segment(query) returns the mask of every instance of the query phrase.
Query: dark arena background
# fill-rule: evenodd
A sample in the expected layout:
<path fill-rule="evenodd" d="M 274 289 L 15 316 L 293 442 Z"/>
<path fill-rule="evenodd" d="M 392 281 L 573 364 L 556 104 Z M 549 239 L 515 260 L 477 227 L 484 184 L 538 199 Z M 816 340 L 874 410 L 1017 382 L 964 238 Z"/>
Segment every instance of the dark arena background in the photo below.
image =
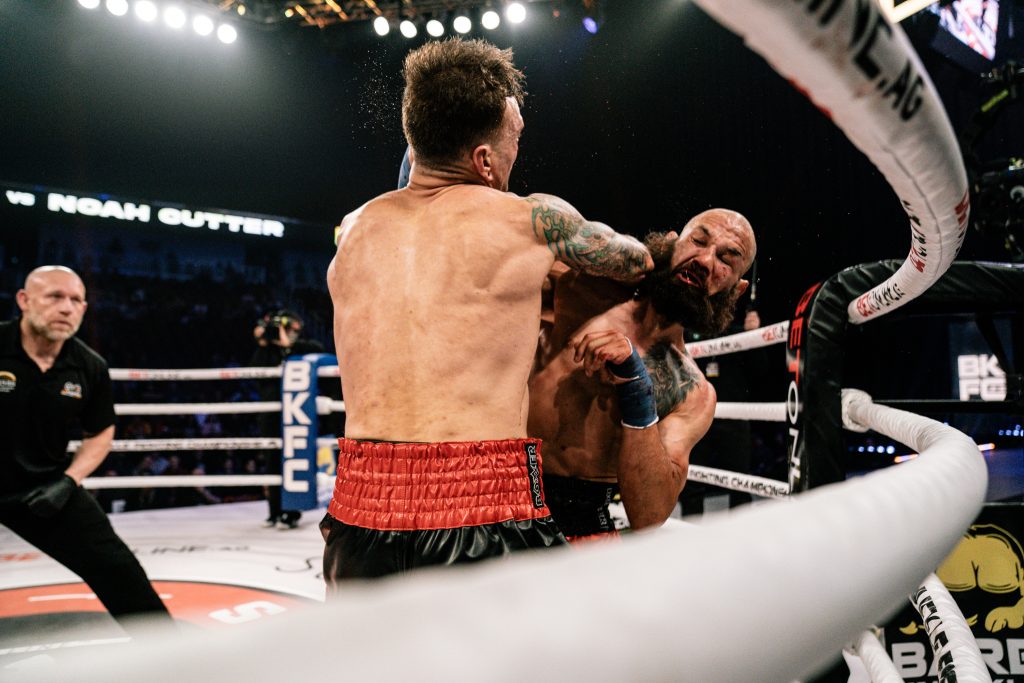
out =
<path fill-rule="evenodd" d="M 880 172 L 819 109 L 738 39 L 688 0 L 536 0 L 524 3 L 525 20 L 484 29 L 482 13 L 511 3 L 461 0 L 153 0 L 153 20 L 140 20 L 140 0 L 0 0 L 0 312 L 4 321 L 18 316 L 15 295 L 30 270 L 42 264 L 65 264 L 82 275 L 90 304 L 79 336 L 116 368 L 227 368 L 251 365 L 256 322 L 266 313 L 287 308 L 304 318 L 304 335 L 333 353 L 332 311 L 324 274 L 334 252 L 334 228 L 347 213 L 395 185 L 405 145 L 401 124 L 402 59 L 428 39 L 426 20 L 437 19 L 448 37 L 457 16 L 472 22 L 468 34 L 511 49 L 526 78 L 525 130 L 509 190 L 555 194 L 571 202 L 583 215 L 634 235 L 681 228 L 692 215 L 711 207 L 733 208 L 748 217 L 758 237 L 754 301 L 740 300 L 740 311 L 757 310 L 762 325 L 790 319 L 805 290 L 851 266 L 904 258 L 909 248 L 906 212 Z M 1024 361 L 1024 290 L 988 308 L 981 324 L 974 309 L 947 311 L 923 306 L 852 332 L 841 386 L 859 386 L 881 400 L 932 401 L 927 413 L 964 431 L 990 454 L 989 503 L 981 521 L 1009 535 L 1018 573 L 1010 601 L 1021 617 L 1000 634 L 980 618 L 974 627 L 995 679 L 1024 681 L 1019 644 L 1024 636 L 1024 439 L 1021 372 Z M 901 23 L 936 87 L 961 146 L 971 186 L 971 224 L 958 261 L 1024 265 L 1024 0 L 946 0 L 930 4 L 910 1 L 880 4 L 910 14 Z M 261 596 L 190 597 L 196 615 L 263 601 L 262 617 L 318 599 L 319 532 L 306 516 L 307 545 L 268 550 L 240 538 L 205 537 L 198 517 L 188 516 L 178 528 L 201 539 L 159 541 L 143 553 L 209 558 L 198 579 L 212 584 L 247 584 L 209 566 L 253 553 L 269 575 L 291 577 L 278 584 L 255 573 L 247 585 L 268 589 Z M 97 490 L 96 495 L 113 518 L 213 503 L 247 503 L 246 514 L 230 513 L 232 530 L 258 526 L 264 507 L 262 486 L 207 489 Z M 94 476 L 266 473 L 273 452 L 112 453 Z M 261 436 L 262 424 L 246 415 L 120 416 L 117 438 Z M 37 641 L 18 635 L 30 618 L 12 593 L 63 582 L 60 573 L 35 582 L 15 567 L 28 551 L 9 540 L 0 549 L 0 617 L 17 628 L 0 627 L 0 668 Z M 267 379 L 236 382 L 116 382 L 116 402 L 261 401 Z M 789 374 L 782 354 L 766 348 L 735 362 L 744 379 L 719 388 L 719 401 L 785 401 Z M 833 481 L 889 466 L 914 454 L 885 436 L 847 433 L 834 456 Z M 786 481 L 788 433 L 782 424 L 757 423 L 742 430 L 753 473 Z M 911 609 L 886 630 L 890 653 L 906 680 L 937 680 Z M 721 490 L 694 485 L 680 509 L 699 512 L 729 505 Z M 246 621 L 243 611 L 194 621 L 202 628 Z M 990 606 L 997 596 L 978 584 L 967 599 Z M 942 401 L 999 404 L 988 409 L 943 407 Z M 323 419 L 323 434 L 343 431 L 343 418 Z M 143 522 L 127 520 L 122 529 L 145 535 Z M 417 29 L 413 38 L 402 35 L 401 18 Z M 382 18 L 390 31 L 379 36 L 373 20 Z M 195 16 L 210 17 L 210 27 L 193 27 Z M 114 631 L 112 621 L 82 625 Z M 338 391 L 322 379 L 323 394 Z"/>

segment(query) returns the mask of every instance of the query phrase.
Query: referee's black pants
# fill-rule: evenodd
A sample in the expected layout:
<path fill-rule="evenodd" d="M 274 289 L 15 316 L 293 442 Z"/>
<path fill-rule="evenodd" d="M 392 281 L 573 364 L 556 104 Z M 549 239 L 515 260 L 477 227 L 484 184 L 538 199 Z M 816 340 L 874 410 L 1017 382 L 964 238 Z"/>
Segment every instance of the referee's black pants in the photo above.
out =
<path fill-rule="evenodd" d="M 82 578 L 114 618 L 127 630 L 140 617 L 170 623 L 170 614 L 152 586 L 139 561 L 114 530 L 106 514 L 84 488 L 78 487 L 64 507 L 52 518 L 42 518 L 33 514 L 24 503 L 11 501 L 9 496 L 4 496 L 9 502 L 0 503 L 0 522 L 28 542 Z"/>

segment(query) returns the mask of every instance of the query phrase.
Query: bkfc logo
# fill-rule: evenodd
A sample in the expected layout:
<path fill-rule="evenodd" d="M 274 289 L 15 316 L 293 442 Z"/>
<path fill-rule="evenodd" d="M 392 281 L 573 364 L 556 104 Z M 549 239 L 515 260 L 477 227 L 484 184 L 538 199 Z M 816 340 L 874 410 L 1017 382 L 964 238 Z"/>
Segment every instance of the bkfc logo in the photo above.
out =
<path fill-rule="evenodd" d="M 60 393 L 60 395 L 78 399 L 82 399 L 82 389 L 80 384 L 70 382 L 66 382 Z"/>
<path fill-rule="evenodd" d="M 958 368 L 960 400 L 971 400 L 975 395 L 986 401 L 1000 401 L 1005 399 L 1006 393 L 1006 384 L 1005 373 L 1000 367 L 996 357 L 985 354 L 978 355 L 964 355 L 958 356 L 957 363 Z"/>
<path fill-rule="evenodd" d="M 16 377 L 13 373 L 6 371 L 0 371 L 0 393 L 9 393 L 15 390 L 16 384 Z"/>

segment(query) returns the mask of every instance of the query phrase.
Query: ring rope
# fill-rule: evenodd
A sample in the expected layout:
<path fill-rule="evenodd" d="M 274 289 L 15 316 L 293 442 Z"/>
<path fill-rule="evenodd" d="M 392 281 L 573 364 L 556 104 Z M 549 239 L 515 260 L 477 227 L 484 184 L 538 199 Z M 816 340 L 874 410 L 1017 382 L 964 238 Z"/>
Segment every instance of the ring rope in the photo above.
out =
<path fill-rule="evenodd" d="M 782 402 L 749 403 L 737 402 L 722 402 L 716 404 L 714 419 L 741 420 L 776 422 L 787 422 L 786 403 Z"/>
<path fill-rule="evenodd" d="M 248 379 L 280 378 L 282 374 L 282 368 L 278 366 L 264 367 L 197 368 L 189 369 L 137 369 L 111 368 L 109 372 L 112 380 L 123 381 L 235 380 Z M 337 366 L 326 366 L 318 368 L 318 377 L 339 377 L 339 372 Z"/>
<path fill-rule="evenodd" d="M 874 629 L 868 629 L 861 634 L 851 648 L 852 652 L 859 657 L 868 673 L 871 683 L 904 683 L 904 679 L 902 678 L 878 637 Z"/>
<path fill-rule="evenodd" d="M 537 659 L 521 658 L 521 648 L 508 648 L 510 618 L 523 647 L 543 646 L 545 670 L 553 680 L 629 680 L 640 670 L 648 680 L 674 680 L 684 671 L 689 681 L 792 680 L 815 672 L 868 625 L 886 617 L 955 546 L 983 503 L 987 468 L 976 446 L 964 435 L 935 421 L 883 407 L 854 405 L 853 416 L 874 427 L 876 422 L 907 438 L 922 456 L 902 465 L 799 494 L 785 505 L 769 503 L 714 516 L 698 526 L 633 535 L 619 544 L 595 544 L 569 552 L 521 553 L 504 561 L 412 574 L 358 589 L 351 598 L 304 610 L 301 621 L 269 621 L 263 629 L 168 636 L 103 661 L 87 656 L 47 672 L 87 683 L 152 676 L 154 671 L 174 673 L 159 680 L 217 681 L 229 666 L 236 674 L 265 679 L 312 680 L 333 675 L 342 660 L 351 679 L 373 678 L 398 642 L 405 655 L 391 672 L 395 678 L 470 680 L 482 665 L 509 681 L 524 680 L 536 673 Z M 331 650 L 297 658 L 281 657 L 281 651 L 299 651 L 317 635 L 337 629 L 338 624 L 358 624 Z M 471 658 L 437 657 L 437 638 L 425 638 L 422 623 L 435 623 L 447 642 L 460 642 Z M 594 651 L 591 644 L 606 637 L 608 618 L 616 621 L 625 640 L 613 651 Z M 678 633 L 678 610 L 684 605 L 701 622 Z M 769 648 L 755 648 L 768 633 L 787 632 Z M 245 661 L 225 659 L 225 652 L 247 651 Z M 642 587 L 626 579 L 643 574 Z M 668 648 L 663 634 L 675 633 Z"/>
<path fill-rule="evenodd" d="M 890 25 L 874 2 L 781 3 L 763 0 L 697 0 L 698 5 L 723 25 L 742 37 L 748 47 L 763 57 L 782 76 L 790 80 L 816 104 L 875 165 L 898 196 L 911 224 L 910 254 L 894 275 L 851 301 L 846 313 L 850 322 L 857 325 L 906 304 L 930 287 L 949 267 L 963 243 L 969 215 L 968 184 L 962 156 L 946 112 L 927 73 L 900 27 Z"/>
<path fill-rule="evenodd" d="M 255 475 L 158 475 L 85 478 L 81 484 L 87 489 L 163 488 L 212 487 L 237 486 L 277 486 L 283 484 L 283 476 L 275 474 L 259 474 Z M 317 489 L 329 490 L 333 487 L 334 477 L 322 472 L 317 472 Z"/>
<path fill-rule="evenodd" d="M 110 452 L 139 452 L 205 450 L 267 450 L 282 449 L 284 440 L 279 437 L 220 437 L 216 438 L 186 438 L 114 440 Z M 319 437 L 316 441 L 318 447 L 337 447 L 337 440 L 332 437 Z M 82 440 L 69 441 L 67 451 L 74 452 L 81 446 Z"/>
<path fill-rule="evenodd" d="M 741 491 L 768 498 L 786 498 L 790 496 L 792 490 L 787 482 L 778 481 L 753 475 L 691 464 L 688 468 L 687 477 L 688 481 L 694 481 L 736 491 Z"/>
<path fill-rule="evenodd" d="M 281 401 L 264 401 L 260 402 L 185 403 L 149 404 L 144 403 L 132 404 L 115 404 L 115 414 L 120 415 L 184 415 L 207 414 L 246 414 L 279 412 L 282 408 Z M 345 412 L 345 402 L 318 395 L 316 401 L 318 414 L 323 415 L 338 412 Z"/>
<path fill-rule="evenodd" d="M 976 681 L 991 681 L 989 670 L 980 651 L 977 641 L 957 604 L 942 581 L 933 572 L 924 581 L 918 590 L 910 596 L 910 600 L 923 619 L 936 660 L 939 664 L 939 680 Z"/>
<path fill-rule="evenodd" d="M 694 358 L 722 355 L 778 344 L 787 341 L 790 321 L 783 321 L 751 330 L 707 340 L 687 343 L 685 347 L 690 356 Z"/>

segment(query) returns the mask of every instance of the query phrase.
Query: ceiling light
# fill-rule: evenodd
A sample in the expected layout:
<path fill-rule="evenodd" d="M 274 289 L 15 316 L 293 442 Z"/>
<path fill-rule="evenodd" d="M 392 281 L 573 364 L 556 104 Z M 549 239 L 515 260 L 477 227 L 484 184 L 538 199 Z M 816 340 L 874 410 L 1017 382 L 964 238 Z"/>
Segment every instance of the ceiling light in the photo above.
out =
<path fill-rule="evenodd" d="M 211 18 L 205 15 L 196 15 L 193 20 L 193 29 L 199 36 L 208 36 L 214 31 L 214 24 Z"/>
<path fill-rule="evenodd" d="M 520 23 L 525 20 L 526 14 L 526 8 L 521 2 L 513 2 L 506 7 L 506 18 L 512 23 Z"/>
<path fill-rule="evenodd" d="M 500 23 L 500 17 L 498 13 L 493 10 L 486 10 L 481 17 L 481 24 L 485 29 L 492 30 L 498 27 Z"/>
<path fill-rule="evenodd" d="M 129 8 L 127 0 L 106 0 L 106 9 L 112 14 L 116 16 L 123 16 L 128 12 Z"/>
<path fill-rule="evenodd" d="M 150 22 L 156 19 L 158 12 L 156 5 L 149 0 L 140 0 L 134 4 L 135 15 L 141 20 L 146 22 Z"/>
<path fill-rule="evenodd" d="M 167 25 L 174 29 L 179 29 L 183 27 L 187 21 L 187 17 L 184 11 L 180 8 L 176 6 L 170 6 L 165 9 L 164 14 L 164 20 Z"/>
<path fill-rule="evenodd" d="M 434 37 L 439 37 L 443 35 L 444 31 L 444 26 L 442 22 L 436 19 L 432 19 L 427 22 L 426 27 L 428 34 Z"/>
<path fill-rule="evenodd" d="M 472 23 L 468 16 L 460 15 L 453 20 L 453 29 L 459 33 L 466 34 L 472 29 Z"/>
<path fill-rule="evenodd" d="M 217 37 L 222 43 L 229 44 L 234 42 L 237 38 L 237 32 L 235 28 L 228 24 L 221 24 L 217 30 Z"/>
<path fill-rule="evenodd" d="M 388 34 L 390 30 L 390 25 L 387 19 L 383 16 L 379 16 L 374 19 L 373 24 L 374 31 L 380 36 L 384 36 Z"/>

